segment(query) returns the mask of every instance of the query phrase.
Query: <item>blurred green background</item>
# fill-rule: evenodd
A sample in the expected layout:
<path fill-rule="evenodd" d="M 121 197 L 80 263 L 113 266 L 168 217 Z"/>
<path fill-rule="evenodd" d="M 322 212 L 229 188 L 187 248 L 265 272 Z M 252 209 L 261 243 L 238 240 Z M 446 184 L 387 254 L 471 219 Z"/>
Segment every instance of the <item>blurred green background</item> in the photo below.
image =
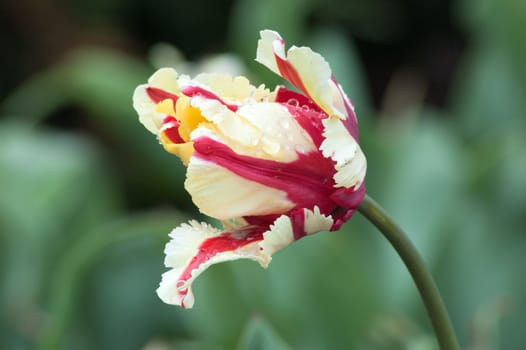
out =
<path fill-rule="evenodd" d="M 280 81 L 253 62 L 259 29 L 277 29 L 289 44 L 306 45 L 323 54 L 356 106 L 361 128 L 361 144 L 368 158 L 368 190 L 410 234 L 434 273 L 464 349 L 526 349 L 526 39 L 526 2 L 522 0 L 395 1 L 377 0 L 222 0 L 218 1 L 22 0 L 0 3 L 1 76 L 0 81 L 0 349 L 241 349 L 436 349 L 433 333 L 410 277 L 387 242 L 358 214 L 337 233 L 324 233 L 309 237 L 276 254 L 267 271 L 249 260 L 212 266 L 195 284 L 196 306 L 190 311 L 163 304 L 154 293 L 164 269 L 162 251 L 170 230 L 182 222 L 199 216 L 183 188 L 184 170 L 178 159 L 166 153 L 140 124 L 131 104 L 132 91 L 160 66 L 173 66 L 182 71 L 218 70 L 240 72 L 271 87 Z"/>

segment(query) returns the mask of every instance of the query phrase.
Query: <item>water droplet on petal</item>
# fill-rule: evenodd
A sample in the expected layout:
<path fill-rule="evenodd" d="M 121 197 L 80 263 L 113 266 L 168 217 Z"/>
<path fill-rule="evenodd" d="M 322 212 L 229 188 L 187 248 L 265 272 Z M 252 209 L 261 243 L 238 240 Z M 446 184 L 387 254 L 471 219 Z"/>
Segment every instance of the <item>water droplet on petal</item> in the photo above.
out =
<path fill-rule="evenodd" d="M 299 105 L 299 101 L 297 99 L 293 98 L 289 99 L 287 102 L 287 104 L 292 105 L 296 107 L 300 106 Z"/>
<path fill-rule="evenodd" d="M 290 127 L 290 121 L 286 119 L 282 119 L 281 121 L 280 119 L 280 125 L 285 129 L 289 129 Z"/>
<path fill-rule="evenodd" d="M 263 149 L 266 153 L 271 154 L 277 154 L 280 150 L 281 146 L 279 142 L 276 142 L 276 141 L 266 137 L 263 137 L 262 142 L 263 140 Z"/>
<path fill-rule="evenodd" d="M 296 151 L 299 153 L 305 154 L 306 153 L 305 149 L 301 146 L 296 146 Z"/>

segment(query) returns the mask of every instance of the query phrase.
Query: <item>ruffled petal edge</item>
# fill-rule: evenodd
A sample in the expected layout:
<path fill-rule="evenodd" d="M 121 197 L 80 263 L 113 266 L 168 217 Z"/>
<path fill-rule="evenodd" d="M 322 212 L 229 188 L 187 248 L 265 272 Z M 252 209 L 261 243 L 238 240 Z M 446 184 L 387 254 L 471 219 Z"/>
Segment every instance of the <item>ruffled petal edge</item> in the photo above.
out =
<path fill-rule="evenodd" d="M 165 265 L 171 269 L 163 274 L 157 293 L 160 298 L 166 303 L 180 306 L 184 308 L 191 308 L 194 304 L 194 296 L 192 290 L 192 282 L 210 266 L 217 263 L 245 258 L 258 262 L 262 267 L 266 268 L 270 262 L 274 253 L 290 244 L 303 236 L 325 230 L 329 230 L 333 224 L 333 219 L 329 216 L 323 215 L 316 206 L 313 210 L 301 209 L 297 212 L 302 214 L 290 216 L 284 215 L 280 216 L 267 228 L 255 225 L 247 226 L 231 231 L 222 231 L 207 224 L 194 221 L 180 225 L 170 233 L 171 240 L 165 247 Z M 303 231 L 302 235 L 297 236 L 299 230 Z"/>

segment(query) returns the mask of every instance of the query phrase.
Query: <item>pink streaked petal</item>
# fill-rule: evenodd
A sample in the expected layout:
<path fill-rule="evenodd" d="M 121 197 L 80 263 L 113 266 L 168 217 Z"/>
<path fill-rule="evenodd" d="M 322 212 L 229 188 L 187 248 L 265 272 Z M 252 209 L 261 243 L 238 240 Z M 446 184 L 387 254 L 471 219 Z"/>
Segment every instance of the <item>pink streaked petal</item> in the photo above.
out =
<path fill-rule="evenodd" d="M 294 86 L 309 96 L 313 96 L 305 85 L 303 80 L 299 73 L 294 66 L 290 64 L 290 62 L 286 59 L 281 57 L 277 54 L 275 54 L 275 58 L 279 73 L 282 77 L 288 81 Z M 278 42 L 284 46 L 284 41 Z"/>
<path fill-rule="evenodd" d="M 196 157 L 195 152 L 189 163 L 185 187 L 192 196 L 193 201 L 202 213 L 224 221 L 246 216 L 262 216 L 287 212 L 296 205 L 288 199 L 287 192 L 274 188 L 269 187 L 246 178 L 215 162 Z M 258 225 L 264 224 L 260 221 Z"/>
<path fill-rule="evenodd" d="M 330 197 L 333 201 L 339 205 L 339 206 L 331 215 L 334 220 L 334 223 L 330 230 L 333 231 L 337 230 L 353 215 L 355 211 L 362 201 L 365 195 L 366 189 L 365 184 L 362 183 L 359 188 L 340 188 L 333 192 Z"/>
<path fill-rule="evenodd" d="M 297 123 L 308 133 L 316 147 L 319 148 L 324 140 L 323 135 L 322 136 L 324 127 L 323 128 L 322 120 L 328 116 L 325 113 L 319 112 L 316 110 L 311 110 L 305 104 L 302 107 L 296 106 L 288 103 L 284 105 L 288 110 L 290 114 L 294 116 Z"/>
<path fill-rule="evenodd" d="M 331 70 L 328 64 L 322 56 L 314 52 L 309 47 L 291 47 L 285 56 L 285 42 L 277 32 L 266 30 L 261 32 L 261 38 L 258 42 L 257 56 L 256 60 L 281 76 L 297 88 L 304 93 L 329 115 L 336 115 L 343 119 L 355 116 L 348 113 L 345 97 L 332 76 Z"/>
<path fill-rule="evenodd" d="M 256 60 L 266 66 L 274 72 L 284 78 L 314 101 L 317 102 L 309 92 L 302 76 L 294 66 L 288 61 L 288 54 L 285 53 L 285 42 L 278 32 L 267 30 L 260 31 L 260 38 L 257 49 Z M 330 78 L 330 69 L 328 75 L 325 79 Z M 308 69 L 312 68 L 310 64 Z"/>
<path fill-rule="evenodd" d="M 193 221 L 187 224 L 183 224 L 172 231 L 170 235 L 172 239 L 166 246 L 165 251 L 165 265 L 172 269 L 164 274 L 157 292 L 160 298 L 168 304 L 180 305 L 184 308 L 192 308 L 194 301 L 192 290 L 192 282 L 204 271 L 210 266 L 217 263 L 244 258 L 255 260 L 266 268 L 271 258 L 259 248 L 258 242 L 263 239 L 263 233 L 267 228 L 253 226 L 230 232 L 223 232 L 207 224 Z"/>
<path fill-rule="evenodd" d="M 179 85 L 177 81 L 178 77 L 175 70 L 167 68 L 162 68 L 157 71 L 149 78 L 148 83 L 138 86 L 134 92 L 133 99 L 133 106 L 139 115 L 140 121 L 151 133 L 158 134 L 159 130 L 163 125 L 164 114 L 160 113 L 156 110 L 158 102 L 168 99 L 174 101 L 180 93 Z"/>
<path fill-rule="evenodd" d="M 173 116 L 166 116 L 164 119 L 164 124 L 160 131 L 162 133 L 173 143 L 178 144 L 184 143 L 187 142 L 183 140 L 179 133 L 178 128 L 180 124 Z"/>
<path fill-rule="evenodd" d="M 190 97 L 198 96 L 217 101 L 235 113 L 238 109 L 238 105 L 225 102 L 224 100 L 214 93 L 201 87 L 197 86 L 187 86 L 182 89 L 182 93 L 187 96 Z"/>
<path fill-rule="evenodd" d="M 148 96 L 154 103 L 158 103 L 168 99 L 172 100 L 174 107 L 176 103 L 178 98 L 178 96 L 174 94 L 173 94 L 161 89 L 154 87 L 149 86 L 146 88 L 146 92 Z"/>
<path fill-rule="evenodd" d="M 282 103 L 286 103 L 291 105 L 295 105 L 299 107 L 303 107 L 305 106 L 312 110 L 319 112 L 323 112 L 316 103 L 307 97 L 295 91 L 289 89 L 283 86 L 279 86 L 276 91 L 275 102 Z"/>
<path fill-rule="evenodd" d="M 330 212 L 335 204 L 330 200 L 329 196 L 333 191 L 334 182 L 332 178 L 334 171 L 334 164 L 332 160 L 325 158 L 318 150 L 307 154 L 298 153 L 298 159 L 292 162 L 286 163 L 240 155 L 234 152 L 224 144 L 205 137 L 194 139 L 195 152 L 193 157 L 202 159 L 225 168 L 241 177 L 268 187 L 280 190 L 286 193 L 288 199 L 294 203 L 296 207 L 312 207 L 317 204 L 324 213 Z"/>
<path fill-rule="evenodd" d="M 250 225 L 231 231 L 222 231 L 214 228 L 207 224 L 194 221 L 182 225 L 173 230 L 170 235 L 171 240 L 165 247 L 165 265 L 172 269 L 163 274 L 161 283 L 157 291 L 160 298 L 168 304 L 180 305 L 184 308 L 191 308 L 194 303 L 192 288 L 193 281 L 211 265 L 222 262 L 240 259 L 250 259 L 259 263 L 262 267 L 266 268 L 272 259 L 272 254 L 304 236 L 325 230 L 329 230 L 333 223 L 333 219 L 320 213 L 320 209 L 314 206 L 313 210 L 305 209 L 296 209 L 293 216 L 282 215 L 270 222 L 260 225 Z"/>
<path fill-rule="evenodd" d="M 332 81 L 336 87 L 338 91 L 345 109 L 346 113 L 349 117 L 344 120 L 343 119 L 343 123 L 348 130 L 351 135 L 353 136 L 356 141 L 359 141 L 357 118 L 354 109 L 354 105 L 350 99 L 346 95 L 342 87 L 336 80 L 333 76 Z"/>

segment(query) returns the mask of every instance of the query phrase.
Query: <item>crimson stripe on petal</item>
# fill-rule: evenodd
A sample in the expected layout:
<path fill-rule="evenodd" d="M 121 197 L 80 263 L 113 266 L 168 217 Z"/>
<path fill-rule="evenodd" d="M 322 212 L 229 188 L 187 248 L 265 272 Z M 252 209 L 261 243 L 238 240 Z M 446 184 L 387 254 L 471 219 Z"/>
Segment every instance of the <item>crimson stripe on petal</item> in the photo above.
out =
<path fill-rule="evenodd" d="M 192 277 L 193 271 L 198 270 L 200 266 L 204 264 L 214 257 L 220 254 L 233 251 L 255 242 L 263 240 L 263 234 L 269 227 L 264 227 L 252 226 L 235 232 L 227 232 L 220 235 L 220 236 L 209 238 L 202 242 L 198 249 L 197 254 L 193 257 L 180 276 L 177 282 L 177 287 L 179 288 L 185 285 Z M 188 294 L 188 288 L 184 288 L 177 291 L 182 298 Z M 181 306 L 185 307 L 183 303 Z"/>
<path fill-rule="evenodd" d="M 298 89 L 303 92 L 310 97 L 309 93 L 305 87 L 301 78 L 295 68 L 286 60 L 275 54 L 274 55 L 277 66 L 279 70 L 282 77 L 288 81 L 294 86 Z"/>
<path fill-rule="evenodd" d="M 291 221 L 294 239 L 297 240 L 305 236 L 306 235 L 305 228 L 305 212 L 303 208 L 299 208 L 292 211 L 289 216 Z"/>
<path fill-rule="evenodd" d="M 237 154 L 225 145 L 221 143 L 206 137 L 200 137 L 194 141 L 195 152 L 194 156 L 221 166 L 244 178 L 285 192 L 290 200 L 302 208 L 311 208 L 317 205 L 322 213 L 326 214 L 333 210 L 335 205 L 329 196 L 333 191 L 334 182 L 333 177 L 335 171 L 333 161 L 324 157 L 321 152 L 316 151 L 306 154 L 298 153 L 298 159 L 292 162 L 284 163 Z"/>
<path fill-rule="evenodd" d="M 174 107 L 178 97 L 178 96 L 158 88 L 152 87 L 146 87 L 146 92 L 148 96 L 154 103 L 158 103 L 167 99 L 171 99 L 173 101 Z"/>
<path fill-rule="evenodd" d="M 178 120 L 171 116 L 166 116 L 163 121 L 164 125 L 162 132 L 167 136 L 169 140 L 176 144 L 179 144 L 187 142 L 183 140 L 179 133 L 178 128 L 180 124 Z"/>
<path fill-rule="evenodd" d="M 344 125 L 349 132 L 358 143 L 359 140 L 357 120 L 352 103 L 347 97 L 343 91 L 340 85 L 334 77 L 334 76 L 330 78 L 336 86 L 341 97 L 344 102 L 347 118 L 342 121 Z"/>
<path fill-rule="evenodd" d="M 275 102 L 281 103 L 296 104 L 301 107 L 306 106 L 313 110 L 320 112 L 323 112 L 319 106 L 313 101 L 309 98 L 304 95 L 297 92 L 289 89 L 283 86 L 279 86 L 275 98 Z"/>
<path fill-rule="evenodd" d="M 365 195 L 366 190 L 366 186 L 362 183 L 359 189 L 353 188 L 339 188 L 331 194 L 330 198 L 339 206 L 330 214 L 334 220 L 333 224 L 330 230 L 333 231 L 337 230 L 352 216 L 356 209 L 362 201 Z"/>
<path fill-rule="evenodd" d="M 293 115 L 297 123 L 307 132 L 318 149 L 324 140 L 323 134 L 324 128 L 322 122 L 323 119 L 327 117 L 327 115 L 323 113 L 308 109 L 306 105 L 299 107 L 288 104 L 283 104 L 288 110 L 291 115 Z"/>
<path fill-rule="evenodd" d="M 217 95 L 214 93 L 201 87 L 197 86 L 187 86 L 182 89 L 182 93 L 189 97 L 197 96 L 201 96 L 205 98 L 215 100 L 219 102 L 225 106 L 232 111 L 235 112 L 237 111 L 239 107 L 238 106 L 234 104 L 230 104 L 226 102 Z"/>

